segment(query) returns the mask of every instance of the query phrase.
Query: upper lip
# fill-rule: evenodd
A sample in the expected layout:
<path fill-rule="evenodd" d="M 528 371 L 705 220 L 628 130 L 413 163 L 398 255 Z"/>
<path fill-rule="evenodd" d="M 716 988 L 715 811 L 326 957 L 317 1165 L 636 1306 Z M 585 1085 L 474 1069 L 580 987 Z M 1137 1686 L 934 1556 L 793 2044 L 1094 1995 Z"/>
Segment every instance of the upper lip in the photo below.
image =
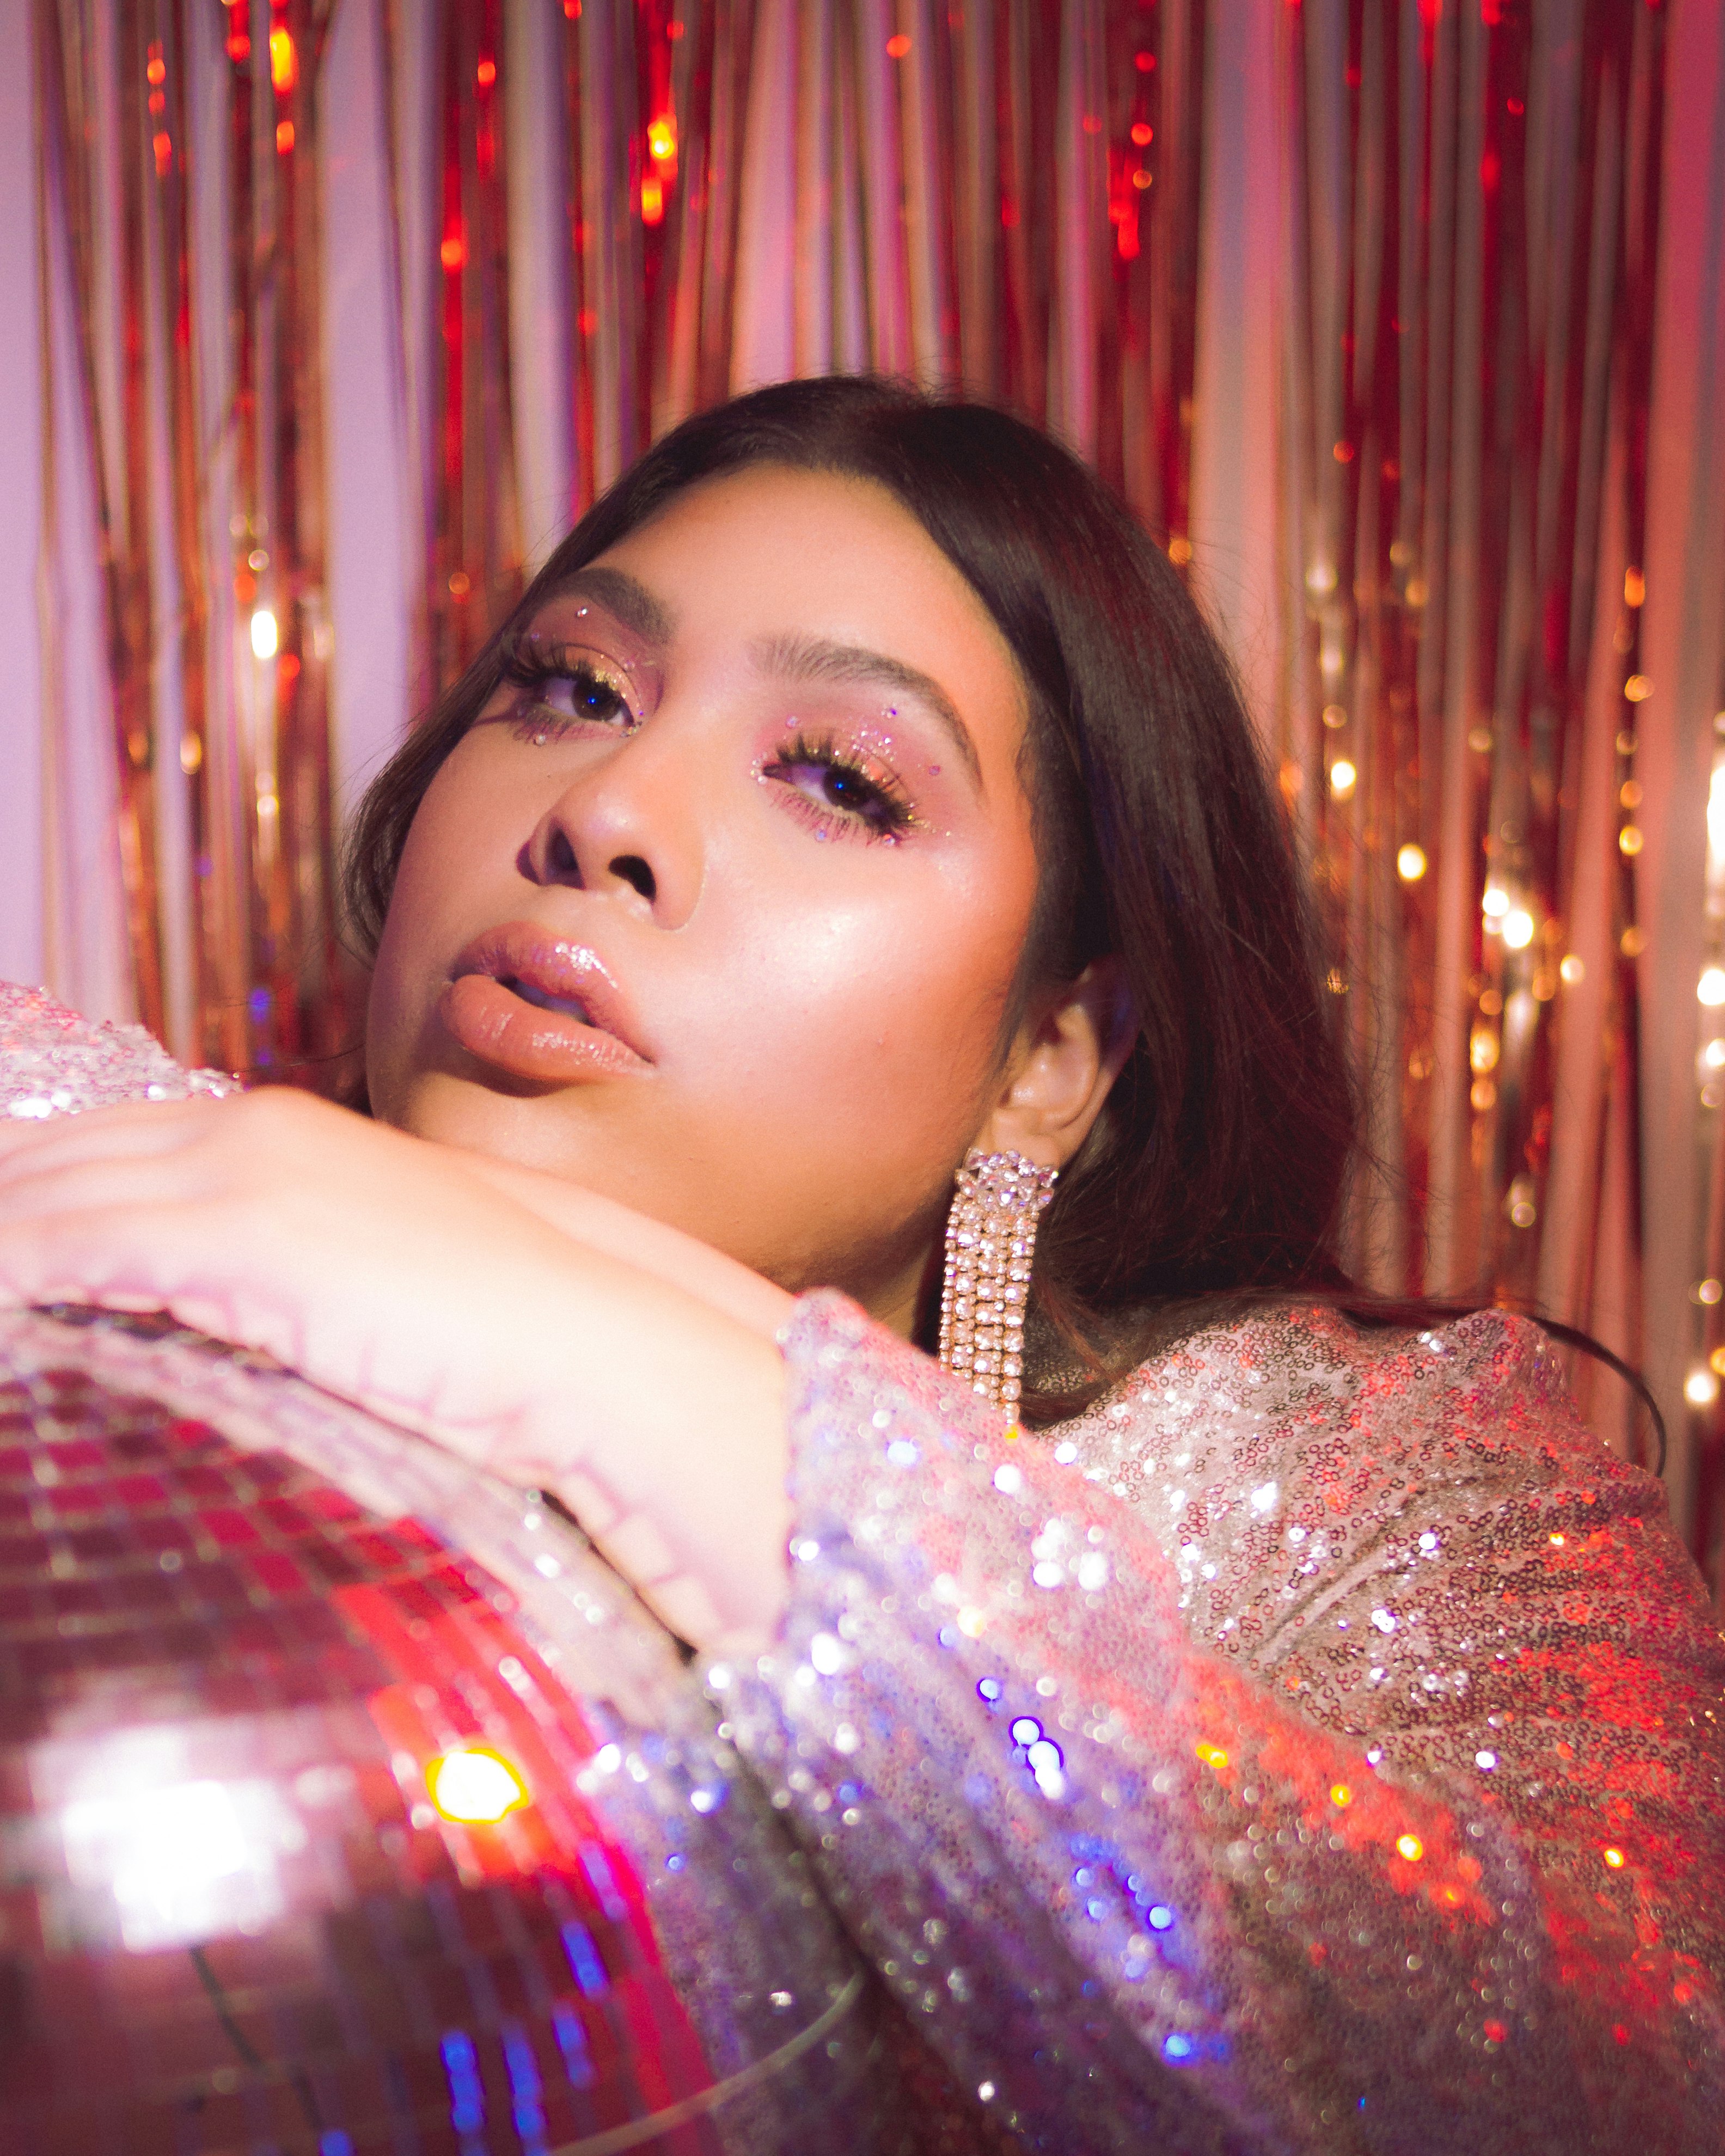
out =
<path fill-rule="evenodd" d="M 613 973 L 593 947 L 579 936 L 562 933 L 529 921 L 511 921 L 482 932 L 462 952 L 451 971 L 451 981 L 473 973 L 488 976 L 508 985 L 520 984 L 546 996 L 579 1003 L 593 1026 L 614 1036 L 644 1060 L 652 1060 L 636 1037 L 627 1002 Z"/>

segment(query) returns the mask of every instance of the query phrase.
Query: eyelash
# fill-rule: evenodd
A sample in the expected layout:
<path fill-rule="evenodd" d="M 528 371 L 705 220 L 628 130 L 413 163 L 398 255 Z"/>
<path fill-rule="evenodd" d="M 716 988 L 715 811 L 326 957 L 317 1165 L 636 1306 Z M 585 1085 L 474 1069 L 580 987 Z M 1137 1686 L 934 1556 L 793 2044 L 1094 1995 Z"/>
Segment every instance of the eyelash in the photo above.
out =
<path fill-rule="evenodd" d="M 793 805 L 821 831 L 836 830 L 861 837 L 865 843 L 896 843 L 918 823 L 914 811 L 895 777 L 869 767 L 859 755 L 839 748 L 834 738 L 800 732 L 761 767 L 761 777 L 786 781 L 798 767 L 823 772 L 861 795 L 860 801 L 819 803 L 792 785 L 788 787 Z M 557 681 L 603 690 L 616 699 L 627 720 L 619 729 L 617 720 L 562 712 L 541 700 L 518 704 L 511 716 L 516 738 L 531 742 L 559 737 L 588 725 L 630 732 L 641 722 L 620 687 L 565 645 L 545 649 L 514 636 L 505 642 L 502 655 L 502 676 L 530 695 Z"/>
<path fill-rule="evenodd" d="M 824 805 L 792 787 L 792 803 L 821 830 L 835 829 L 860 836 L 865 843 L 897 843 L 918 821 L 895 778 L 870 770 L 857 755 L 840 749 L 834 739 L 800 733 L 761 767 L 762 778 L 786 779 L 798 767 L 820 771 L 859 789 L 865 798 L 860 803 L 829 802 Z M 878 821 L 866 813 L 871 807 L 880 811 Z"/>
<path fill-rule="evenodd" d="M 623 688 L 597 667 L 576 655 L 575 648 L 566 646 L 542 649 L 517 637 L 506 639 L 502 654 L 503 678 L 531 695 L 557 681 L 567 682 L 579 693 L 598 690 L 614 698 L 625 721 L 620 726 L 617 717 L 560 711 L 539 697 L 516 706 L 513 730 L 519 739 L 531 740 L 566 734 L 586 724 L 630 732 L 640 721 Z"/>

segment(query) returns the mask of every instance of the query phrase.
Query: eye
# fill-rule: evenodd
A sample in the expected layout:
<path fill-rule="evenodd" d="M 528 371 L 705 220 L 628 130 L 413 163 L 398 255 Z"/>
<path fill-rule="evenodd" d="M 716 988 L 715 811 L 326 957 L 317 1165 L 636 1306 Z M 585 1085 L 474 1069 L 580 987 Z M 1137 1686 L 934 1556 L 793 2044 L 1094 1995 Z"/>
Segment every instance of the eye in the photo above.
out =
<path fill-rule="evenodd" d="M 895 775 L 874 761 L 840 749 L 834 744 L 799 737 L 762 769 L 762 776 L 787 787 L 824 834 L 829 829 L 847 829 L 869 838 L 896 839 L 915 824 L 915 814 Z"/>
<path fill-rule="evenodd" d="M 640 722 L 639 697 L 628 670 L 603 653 L 588 647 L 565 645 L 547 649 L 525 639 L 506 650 L 503 676 L 521 691 L 505 716 L 516 737 L 537 744 L 592 729 L 628 732 Z"/>

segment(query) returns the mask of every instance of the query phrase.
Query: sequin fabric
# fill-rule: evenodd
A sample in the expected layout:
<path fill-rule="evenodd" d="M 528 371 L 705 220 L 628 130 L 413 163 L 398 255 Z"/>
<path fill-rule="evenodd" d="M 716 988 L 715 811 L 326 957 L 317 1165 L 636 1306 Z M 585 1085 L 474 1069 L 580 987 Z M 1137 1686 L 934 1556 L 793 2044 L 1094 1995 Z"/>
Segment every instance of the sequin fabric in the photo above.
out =
<path fill-rule="evenodd" d="M 219 1097 L 242 1091 L 239 1080 L 215 1070 L 182 1069 L 141 1026 L 88 1021 L 40 989 L 0 981 L 0 1111 L 20 1121 L 33 1121 L 141 1100 L 167 1101 L 200 1096 Z"/>
<path fill-rule="evenodd" d="M 755 1666 L 709 1672 L 732 1725 L 806 1844 L 851 1931 L 987 2115 L 1050 2151 L 1379 2152 L 1397 2156 L 1711 2151 L 1725 2145 L 1721 1892 L 1725 1876 L 1725 1651 L 1655 1479 L 1621 1463 L 1578 1424 L 1538 1329 L 1491 1312 L 1422 1334 L 1363 1332 L 1334 1313 L 1283 1310 L 1195 1335 L 1078 1421 L 1017 1441 L 947 1374 L 829 1293 L 804 1298 L 783 1335 L 794 1395 L 793 1605 L 778 1646 Z"/>

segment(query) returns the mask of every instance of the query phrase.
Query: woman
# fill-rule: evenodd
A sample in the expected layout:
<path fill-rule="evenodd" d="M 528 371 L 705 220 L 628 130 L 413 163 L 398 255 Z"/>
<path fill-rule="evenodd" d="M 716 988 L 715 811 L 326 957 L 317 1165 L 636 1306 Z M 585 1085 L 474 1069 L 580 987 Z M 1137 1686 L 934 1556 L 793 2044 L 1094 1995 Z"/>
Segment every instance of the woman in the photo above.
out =
<path fill-rule="evenodd" d="M 557 552 L 508 624 L 379 778 L 359 819 L 355 913 L 375 946 L 363 1118 L 286 1093 L 106 1111 L 0 1140 L 0 1278 L 13 1297 L 165 1307 L 561 1498 L 687 1641 L 855 1934 L 986 2114 L 1049 2149 L 1694 2150 L 1718 2144 L 1722 2089 L 1720 1644 L 1655 1484 L 1579 1430 L 1538 1332 L 1494 1312 L 1429 1330 L 1368 1330 L 1347 1318 L 1331 1240 L 1351 1122 L 1296 871 L 1224 661 L 1164 560 L 1071 458 L 1009 418 L 844 380 L 778 387 L 689 423 L 646 456 Z M 1001 1221 L 992 1287 L 974 1262 Z"/>

